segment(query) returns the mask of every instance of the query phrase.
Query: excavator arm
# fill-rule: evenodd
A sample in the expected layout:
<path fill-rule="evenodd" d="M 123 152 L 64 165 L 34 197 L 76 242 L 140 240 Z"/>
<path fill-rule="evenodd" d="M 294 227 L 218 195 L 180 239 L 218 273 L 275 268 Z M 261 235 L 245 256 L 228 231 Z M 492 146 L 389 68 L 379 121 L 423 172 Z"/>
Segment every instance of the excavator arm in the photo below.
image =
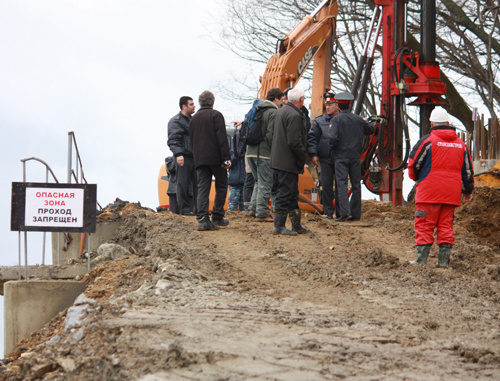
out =
<path fill-rule="evenodd" d="M 311 105 L 311 120 L 323 113 L 323 101 L 322 96 L 325 91 L 330 89 L 331 85 L 330 75 L 332 64 L 332 47 L 335 37 L 335 29 L 338 10 L 337 1 L 331 0 L 324 0 L 312 13 L 304 18 L 291 32 L 278 42 L 277 51 L 269 60 L 261 80 L 261 87 L 258 94 L 259 98 L 264 99 L 269 89 L 275 87 L 284 90 L 295 85 L 304 73 L 313 59 L 313 83 Z"/>

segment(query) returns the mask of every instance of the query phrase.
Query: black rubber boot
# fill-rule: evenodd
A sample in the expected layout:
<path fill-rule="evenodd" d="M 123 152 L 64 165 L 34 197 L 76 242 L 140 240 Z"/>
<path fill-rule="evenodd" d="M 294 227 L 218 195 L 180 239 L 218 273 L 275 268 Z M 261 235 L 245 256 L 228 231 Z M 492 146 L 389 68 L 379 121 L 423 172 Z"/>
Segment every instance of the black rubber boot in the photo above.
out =
<path fill-rule="evenodd" d="M 274 234 L 293 235 L 298 234 L 286 228 L 286 226 L 285 226 L 288 213 L 287 211 L 276 211 L 274 215 L 274 228 L 272 233 Z"/>
<path fill-rule="evenodd" d="M 414 261 L 410 261 L 411 264 L 419 264 L 426 265 L 427 263 L 427 258 L 430 251 L 431 245 L 421 245 L 417 246 L 417 259 Z"/>
<path fill-rule="evenodd" d="M 451 252 L 452 245 L 449 243 L 443 243 L 439 245 L 438 261 L 437 265 L 440 267 L 448 267 L 449 265 L 450 256 Z"/>
<path fill-rule="evenodd" d="M 300 209 L 296 209 L 289 212 L 290 218 L 292 225 L 292 231 L 301 234 L 309 232 L 309 229 L 306 228 L 301 225 L 301 211 Z"/>

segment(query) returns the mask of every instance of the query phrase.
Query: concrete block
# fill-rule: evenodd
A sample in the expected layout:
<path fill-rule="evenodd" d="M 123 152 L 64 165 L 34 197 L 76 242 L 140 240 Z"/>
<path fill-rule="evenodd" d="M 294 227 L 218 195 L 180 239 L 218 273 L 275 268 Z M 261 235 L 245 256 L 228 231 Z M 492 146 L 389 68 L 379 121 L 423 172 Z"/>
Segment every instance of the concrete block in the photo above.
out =
<path fill-rule="evenodd" d="M 28 337 L 34 332 L 40 329 L 60 312 L 72 305 L 75 300 L 86 288 L 86 283 L 77 281 L 51 280 L 36 280 L 32 281 L 8 281 L 4 285 L 4 353 L 7 354 L 23 339 Z"/>
<path fill-rule="evenodd" d="M 63 264 L 67 263 L 72 259 L 78 259 L 80 252 L 80 246 L 82 235 L 81 233 L 66 233 L 69 239 L 69 243 L 66 242 L 66 239 L 63 233 L 52 233 L 52 264 Z M 118 221 L 98 221 L 96 225 L 96 232 L 91 234 L 90 235 L 90 251 L 96 251 L 100 245 L 107 242 L 114 234 L 120 226 L 122 222 Z M 85 234 L 84 250 L 88 252 L 88 236 Z M 59 259 L 58 256 L 58 236 L 59 238 Z"/>

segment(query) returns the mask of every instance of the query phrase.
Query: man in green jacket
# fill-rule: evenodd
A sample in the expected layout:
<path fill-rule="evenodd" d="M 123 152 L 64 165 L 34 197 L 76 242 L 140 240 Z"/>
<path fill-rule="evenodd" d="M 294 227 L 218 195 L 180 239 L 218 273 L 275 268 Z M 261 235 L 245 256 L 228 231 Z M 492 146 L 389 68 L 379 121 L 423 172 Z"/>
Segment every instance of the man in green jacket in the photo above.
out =
<path fill-rule="evenodd" d="M 248 145 L 246 156 L 253 175 L 256 181 L 253 190 L 250 205 L 250 215 L 255 215 L 257 221 L 268 222 L 274 222 L 269 210 L 269 201 L 271 196 L 273 173 L 270 164 L 274 117 L 282 103 L 283 93 L 279 88 L 271 88 L 266 95 L 266 100 L 257 107 L 263 110 L 261 128 L 263 140 L 259 145 Z"/>

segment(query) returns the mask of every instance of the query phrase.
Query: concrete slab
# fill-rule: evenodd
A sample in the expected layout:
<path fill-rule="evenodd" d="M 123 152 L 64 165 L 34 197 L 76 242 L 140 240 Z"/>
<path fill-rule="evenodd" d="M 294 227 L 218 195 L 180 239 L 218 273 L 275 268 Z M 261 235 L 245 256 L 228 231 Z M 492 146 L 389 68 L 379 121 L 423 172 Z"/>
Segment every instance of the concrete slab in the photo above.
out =
<path fill-rule="evenodd" d="M 86 283 L 78 281 L 50 280 L 36 280 L 32 281 L 10 281 L 5 283 L 4 288 L 4 354 L 9 353 L 15 346 L 19 342 L 41 328 L 61 311 L 72 305 L 74 301 L 86 288 Z"/>
<path fill-rule="evenodd" d="M 51 265 L 44 266 L 40 265 L 32 266 L 28 266 L 28 279 L 63 280 L 74 280 L 78 277 L 84 276 L 88 271 L 86 262 L 85 264 L 79 264 L 60 266 L 49 266 Z M 4 284 L 9 281 L 25 280 L 26 270 L 24 266 L 0 266 L 0 295 L 4 295 Z"/>

